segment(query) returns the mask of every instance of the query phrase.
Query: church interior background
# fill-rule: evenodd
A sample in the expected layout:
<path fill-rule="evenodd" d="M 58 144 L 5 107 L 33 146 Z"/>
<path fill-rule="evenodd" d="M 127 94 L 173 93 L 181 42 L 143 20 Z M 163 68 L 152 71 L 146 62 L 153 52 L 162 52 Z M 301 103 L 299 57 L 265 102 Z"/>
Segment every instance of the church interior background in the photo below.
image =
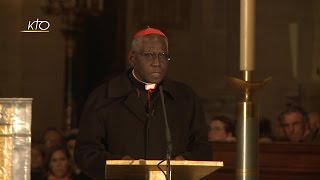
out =
<path fill-rule="evenodd" d="M 73 23 L 67 21 L 71 12 L 60 11 L 56 12 L 49 11 L 47 1 L 37 0 L 1 0 L 0 5 L 0 20 L 1 24 L 0 33 L 0 97 L 24 97 L 33 98 L 32 133 L 33 138 L 37 139 L 41 134 L 44 127 L 53 126 L 63 129 L 78 126 L 81 110 L 88 95 L 98 85 L 120 73 L 127 68 L 127 55 L 134 32 L 146 26 L 156 27 L 164 31 L 169 39 L 170 54 L 172 58 L 168 75 L 189 85 L 194 88 L 201 100 L 205 109 L 208 114 L 227 114 L 235 117 L 236 104 L 240 99 L 239 93 L 226 85 L 225 80 L 226 76 L 240 77 L 239 66 L 239 36 L 240 12 L 239 1 L 231 0 L 164 0 L 160 1 L 140 0 L 105 0 L 96 12 L 77 14 L 72 14 Z M 256 19 L 256 81 L 261 80 L 269 76 L 273 78 L 272 82 L 263 89 L 255 94 L 254 99 L 259 105 L 260 116 L 272 120 L 274 134 L 281 136 L 277 123 L 277 116 L 286 103 L 296 103 L 302 105 L 309 111 L 320 111 L 320 0 L 257 0 Z M 21 33 L 20 31 L 27 29 L 28 23 L 37 19 L 50 22 L 50 33 Z M 72 85 L 72 118 L 71 122 L 66 122 L 66 102 L 68 85 Z M 68 53 L 72 53 L 71 60 Z"/>

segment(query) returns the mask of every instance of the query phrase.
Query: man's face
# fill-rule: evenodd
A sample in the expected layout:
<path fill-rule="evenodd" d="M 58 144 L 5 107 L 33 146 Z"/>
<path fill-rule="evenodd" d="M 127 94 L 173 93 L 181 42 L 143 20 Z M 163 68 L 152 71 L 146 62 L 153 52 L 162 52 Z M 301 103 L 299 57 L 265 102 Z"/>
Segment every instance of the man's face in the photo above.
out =
<path fill-rule="evenodd" d="M 303 140 L 306 130 L 306 124 L 303 120 L 303 116 L 300 113 L 296 112 L 285 114 L 281 122 L 281 124 L 286 135 L 288 139 L 292 142 L 298 142 L 302 140 Z"/>
<path fill-rule="evenodd" d="M 134 69 L 135 74 L 137 78 L 145 82 L 149 83 L 153 83 L 157 84 L 162 81 L 166 74 L 168 65 L 168 59 L 165 57 L 168 57 L 168 49 L 166 41 L 164 37 L 157 35 L 147 35 L 142 37 L 142 46 L 138 48 L 140 51 L 132 51 L 129 56 L 129 62 Z"/>

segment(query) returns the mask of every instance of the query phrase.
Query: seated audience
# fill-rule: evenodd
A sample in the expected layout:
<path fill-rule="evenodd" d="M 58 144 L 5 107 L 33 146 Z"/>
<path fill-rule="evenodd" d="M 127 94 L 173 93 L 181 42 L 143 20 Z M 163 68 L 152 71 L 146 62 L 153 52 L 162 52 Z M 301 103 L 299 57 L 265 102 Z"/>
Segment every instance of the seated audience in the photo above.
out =
<path fill-rule="evenodd" d="M 235 141 L 234 134 L 234 126 L 231 120 L 231 119 L 226 116 L 216 116 L 212 118 L 210 118 L 209 124 L 208 141 L 211 142 L 221 142 L 225 141 L 229 142 L 231 141 Z"/>
<path fill-rule="evenodd" d="M 50 127 L 46 129 L 43 135 L 43 142 L 46 149 L 48 149 L 52 148 L 56 146 L 60 146 L 64 144 L 64 137 L 62 132 L 56 128 L 52 127 Z"/>
<path fill-rule="evenodd" d="M 315 131 L 320 128 L 320 114 L 317 112 L 310 112 L 309 114 L 308 112 L 309 122 L 309 127 L 310 131 L 314 132 Z"/>
<path fill-rule="evenodd" d="M 287 140 L 294 143 L 303 142 L 305 138 L 309 133 L 310 132 L 308 128 L 308 116 L 306 112 L 302 107 L 295 105 L 287 105 L 287 106 L 280 114 L 279 113 L 278 120 L 285 134 Z"/>
<path fill-rule="evenodd" d="M 75 144 L 78 133 L 78 129 L 73 129 L 69 130 L 66 134 L 65 142 L 69 153 L 71 156 L 71 160 L 74 156 L 74 152 Z"/>
<path fill-rule="evenodd" d="M 74 157 L 74 152 L 76 140 L 78 132 L 77 130 L 73 129 L 67 134 L 66 141 L 67 149 L 70 155 L 70 159 L 71 161 L 74 174 L 74 180 L 91 180 L 91 178 L 81 171 L 75 162 Z"/>
<path fill-rule="evenodd" d="M 320 143 L 320 117 L 319 113 L 315 112 L 311 112 L 310 114 L 309 112 L 309 127 L 311 132 L 310 133 L 305 139 L 305 142 L 308 143 Z"/>
<path fill-rule="evenodd" d="M 55 146 L 50 150 L 46 160 L 45 169 L 46 167 L 46 174 L 45 179 L 48 180 L 71 180 L 73 179 L 72 175 L 73 175 L 72 171 L 72 167 L 70 159 L 70 156 L 67 150 L 64 146 Z"/>
<path fill-rule="evenodd" d="M 44 166 L 45 152 L 43 146 L 44 145 L 34 145 L 31 149 L 31 180 L 42 180 L 44 175 Z"/>
<path fill-rule="evenodd" d="M 259 142 L 264 143 L 268 143 L 273 141 L 272 132 L 271 127 L 270 120 L 266 118 L 262 118 L 259 123 Z"/>

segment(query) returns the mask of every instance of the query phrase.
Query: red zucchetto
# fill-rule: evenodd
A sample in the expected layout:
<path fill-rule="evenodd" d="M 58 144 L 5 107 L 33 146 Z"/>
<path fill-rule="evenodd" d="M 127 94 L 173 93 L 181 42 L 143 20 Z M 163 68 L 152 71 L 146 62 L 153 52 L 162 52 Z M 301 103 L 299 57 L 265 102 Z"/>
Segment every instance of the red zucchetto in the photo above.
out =
<path fill-rule="evenodd" d="M 166 38 L 167 38 L 165 34 L 159 30 L 154 28 L 146 27 L 148 28 L 143 29 L 139 31 L 134 35 L 134 39 L 138 37 L 145 36 L 145 35 L 154 34 L 162 36 Z"/>

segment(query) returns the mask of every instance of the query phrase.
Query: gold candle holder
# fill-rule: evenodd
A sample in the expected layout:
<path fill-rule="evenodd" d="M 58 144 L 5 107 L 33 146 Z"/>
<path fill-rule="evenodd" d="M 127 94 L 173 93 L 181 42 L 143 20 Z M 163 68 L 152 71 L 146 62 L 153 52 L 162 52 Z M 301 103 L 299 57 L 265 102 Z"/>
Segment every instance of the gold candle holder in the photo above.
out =
<path fill-rule="evenodd" d="M 243 79 L 228 77 L 227 80 L 230 86 L 241 91 L 243 95 L 241 102 L 238 103 L 237 122 L 237 161 L 236 174 L 237 180 L 255 180 L 259 179 L 259 146 L 258 142 L 259 132 L 259 119 L 258 106 L 252 103 L 253 93 L 259 89 L 263 88 L 266 84 L 270 82 L 272 78 L 269 77 L 261 82 L 253 83 L 254 80 L 253 75 L 253 71 L 241 71 L 242 73 Z"/>

